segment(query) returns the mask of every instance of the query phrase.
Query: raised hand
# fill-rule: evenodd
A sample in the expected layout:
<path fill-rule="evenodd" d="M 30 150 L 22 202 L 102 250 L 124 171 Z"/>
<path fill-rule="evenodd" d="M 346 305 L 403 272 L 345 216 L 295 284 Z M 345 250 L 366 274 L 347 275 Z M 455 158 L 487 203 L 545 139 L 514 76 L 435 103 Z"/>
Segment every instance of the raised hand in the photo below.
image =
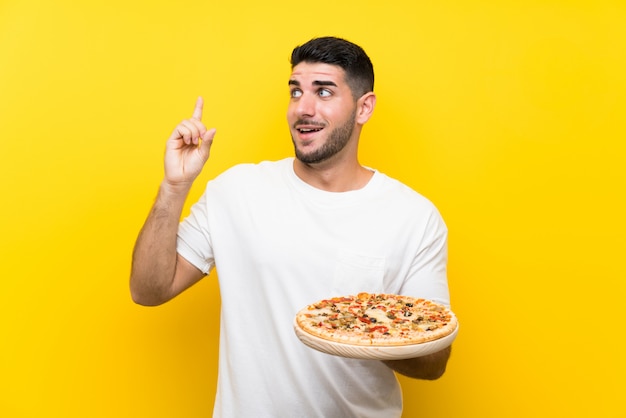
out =
<path fill-rule="evenodd" d="M 209 156 L 212 143 L 216 130 L 214 129 L 207 130 L 205 126 L 202 122 L 203 100 L 200 96 L 196 102 L 192 117 L 181 122 L 174 130 L 166 143 L 165 162 L 165 181 L 174 187 L 180 185 L 189 187 L 191 184 L 200 173 Z"/>

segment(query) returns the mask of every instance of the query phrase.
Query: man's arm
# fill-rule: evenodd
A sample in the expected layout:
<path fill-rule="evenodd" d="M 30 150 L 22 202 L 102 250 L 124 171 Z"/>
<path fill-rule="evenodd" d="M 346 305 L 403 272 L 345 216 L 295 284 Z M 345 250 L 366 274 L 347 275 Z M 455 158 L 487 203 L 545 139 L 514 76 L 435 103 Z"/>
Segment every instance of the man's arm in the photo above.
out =
<path fill-rule="evenodd" d="M 435 380 L 441 377 L 445 372 L 447 363 L 451 353 L 451 345 L 441 351 L 424 356 L 405 360 L 388 360 L 382 362 L 393 370 L 403 375 L 411 378 L 429 380 Z"/>
<path fill-rule="evenodd" d="M 165 156 L 165 175 L 155 202 L 138 237 L 133 253 L 130 283 L 131 296 L 136 303 L 144 305 L 156 305 L 166 302 L 202 278 L 202 272 L 178 255 L 176 251 L 177 231 L 184 204 L 192 185 L 208 158 L 215 130 L 207 130 L 201 121 L 203 102 L 199 97 L 192 118 L 180 123 L 167 141 Z"/>

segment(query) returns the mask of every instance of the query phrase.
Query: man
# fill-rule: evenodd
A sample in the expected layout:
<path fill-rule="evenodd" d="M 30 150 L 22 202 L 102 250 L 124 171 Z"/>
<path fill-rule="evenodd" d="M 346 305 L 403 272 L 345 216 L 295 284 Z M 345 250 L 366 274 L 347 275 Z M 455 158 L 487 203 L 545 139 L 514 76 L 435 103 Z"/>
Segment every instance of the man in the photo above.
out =
<path fill-rule="evenodd" d="M 182 208 L 192 184 L 208 158 L 215 131 L 201 123 L 203 102 L 198 99 L 192 118 L 179 123 L 166 143 L 165 174 L 156 200 L 136 243 L 130 283 L 133 300 L 143 305 L 157 305 L 168 301 L 217 268 L 222 301 L 218 389 L 215 402 L 214 417 L 400 417 L 402 408 L 401 391 L 393 370 L 414 378 L 435 379 L 443 374 L 450 352 L 449 348 L 430 355 L 409 360 L 385 361 L 349 359 L 317 352 L 298 341 L 293 330 L 293 318 L 300 308 L 319 299 L 365 291 L 405 294 L 428 298 L 449 306 L 446 272 L 447 252 L 447 229 L 435 207 L 418 193 L 377 171 L 361 165 L 356 157 L 361 130 L 371 116 L 377 100 L 373 92 L 374 75 L 371 61 L 360 47 L 340 38 L 316 38 L 293 50 L 289 83 L 290 99 L 287 116 L 296 157 L 278 161 L 236 165 L 208 183 L 202 198 L 192 207 L 190 215 L 179 225 Z"/>

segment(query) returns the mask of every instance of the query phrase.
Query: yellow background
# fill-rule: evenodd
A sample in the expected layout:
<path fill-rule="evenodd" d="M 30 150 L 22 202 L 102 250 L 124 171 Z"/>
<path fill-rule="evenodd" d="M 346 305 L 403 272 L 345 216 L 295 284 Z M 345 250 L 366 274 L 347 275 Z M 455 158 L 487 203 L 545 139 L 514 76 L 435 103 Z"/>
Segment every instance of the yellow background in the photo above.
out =
<path fill-rule="evenodd" d="M 142 308 L 131 303 L 127 284 L 132 246 L 160 184 L 164 141 L 178 121 L 190 116 L 197 94 L 206 97 L 205 122 L 219 129 L 210 160 L 190 198 L 196 200 L 206 181 L 234 163 L 282 158 L 292 153 L 285 121 L 289 51 L 297 44 L 319 35 L 340 35 L 363 45 L 375 63 L 378 107 L 362 139 L 362 162 L 400 179 L 431 199 L 440 209 L 450 229 L 450 287 L 461 328 L 446 375 L 437 382 L 403 381 L 407 417 L 626 417 L 624 344 L 619 337 L 624 327 L 626 138 L 626 5 L 621 0 L 469 1 L 320 1 L 311 3 L 238 1 L 40 1 L 0 0 L 0 249 L 2 280 L 0 295 L 0 417 L 210 417 L 216 380 L 218 291 L 214 275 L 170 303 L 159 308 Z"/>

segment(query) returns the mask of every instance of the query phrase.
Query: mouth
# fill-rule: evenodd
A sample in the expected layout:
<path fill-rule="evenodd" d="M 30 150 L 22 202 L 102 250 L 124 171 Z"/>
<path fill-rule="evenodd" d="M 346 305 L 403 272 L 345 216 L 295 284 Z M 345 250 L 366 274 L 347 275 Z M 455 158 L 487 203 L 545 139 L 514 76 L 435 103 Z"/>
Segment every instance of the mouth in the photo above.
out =
<path fill-rule="evenodd" d="M 294 126 L 297 135 L 302 146 L 308 146 L 312 144 L 317 137 L 319 132 L 325 129 L 321 126 L 317 125 L 312 125 L 308 124 L 306 125 L 298 125 Z"/>
<path fill-rule="evenodd" d="M 295 130 L 301 135 L 311 135 L 319 132 L 324 129 L 325 125 L 321 123 L 317 122 L 310 121 L 304 120 L 298 120 L 294 125 Z"/>
<path fill-rule="evenodd" d="M 318 132 L 322 130 L 324 128 L 311 128 L 301 127 L 297 127 L 296 129 L 299 133 L 304 134 L 308 134 Z"/>

